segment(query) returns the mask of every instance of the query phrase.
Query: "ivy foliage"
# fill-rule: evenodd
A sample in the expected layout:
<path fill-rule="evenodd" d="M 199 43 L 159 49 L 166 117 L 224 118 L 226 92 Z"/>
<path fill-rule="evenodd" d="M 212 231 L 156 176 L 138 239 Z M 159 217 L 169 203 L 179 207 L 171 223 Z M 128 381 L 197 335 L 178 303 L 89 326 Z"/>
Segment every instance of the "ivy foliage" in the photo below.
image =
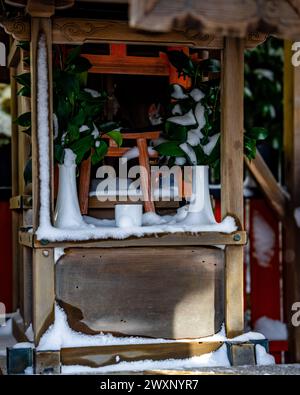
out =
<path fill-rule="evenodd" d="M 122 136 L 116 123 L 112 122 L 107 122 L 103 117 L 103 110 L 107 99 L 107 95 L 104 91 L 100 92 L 92 90 L 86 88 L 88 70 L 92 67 L 88 59 L 81 55 L 81 46 L 75 47 L 66 54 L 60 46 L 56 46 L 54 54 L 53 83 L 54 138 L 54 155 L 57 162 L 63 163 L 64 157 L 64 148 L 70 148 L 76 155 L 76 163 L 78 164 L 84 159 L 91 155 L 92 163 L 95 164 L 102 160 L 108 149 L 107 143 L 102 138 L 103 134 L 107 134 L 116 142 L 119 147 L 122 143 Z M 18 90 L 18 95 L 30 97 L 31 93 L 31 77 L 30 73 L 24 73 L 16 76 L 17 83 L 22 87 Z M 27 112 L 20 115 L 14 122 L 22 127 L 24 132 L 31 135 L 31 112 Z M 18 45 L 23 49 L 28 49 L 27 42 L 22 42 Z"/>
<path fill-rule="evenodd" d="M 199 62 L 194 60 L 182 51 L 173 50 L 168 53 L 170 63 L 177 69 L 178 77 L 190 78 L 192 83 L 191 89 L 185 90 L 182 89 L 176 100 L 172 98 L 169 110 L 169 116 L 166 120 L 164 126 L 164 137 L 168 140 L 156 147 L 157 151 L 162 155 L 170 157 L 169 164 L 174 164 L 174 157 L 184 157 L 186 161 L 190 164 L 208 165 L 216 169 L 219 169 L 220 159 L 220 116 L 220 63 L 218 59 L 207 59 Z M 264 140 L 268 135 L 267 128 L 255 126 L 253 120 L 252 124 L 248 122 L 245 130 L 244 141 L 244 149 L 245 155 L 250 159 L 254 159 L 256 152 L 256 146 L 259 140 Z M 176 120 L 179 122 L 171 122 L 172 118 L 179 108 L 178 115 L 186 116 L 191 110 L 197 120 L 196 111 L 199 103 L 203 106 L 205 123 L 201 127 L 198 123 L 187 125 L 182 125 L 179 116 Z M 202 93 L 202 97 L 199 102 L 194 100 L 193 95 L 195 88 L 199 89 Z M 191 135 L 198 128 L 198 137 L 192 141 Z M 196 156 L 196 163 L 192 163 Z M 191 151 L 195 153 L 192 156 Z"/>

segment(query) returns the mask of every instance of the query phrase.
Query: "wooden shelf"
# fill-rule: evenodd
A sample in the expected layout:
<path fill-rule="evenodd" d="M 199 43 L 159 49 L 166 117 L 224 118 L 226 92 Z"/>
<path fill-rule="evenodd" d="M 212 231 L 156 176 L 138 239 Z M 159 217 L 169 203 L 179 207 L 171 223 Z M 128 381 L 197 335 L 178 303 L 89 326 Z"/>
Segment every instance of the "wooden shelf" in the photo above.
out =
<path fill-rule="evenodd" d="M 132 236 L 126 239 L 101 239 L 78 241 L 65 241 L 53 242 L 46 240 L 38 240 L 36 235 L 32 233 L 24 231 L 19 231 L 19 240 L 20 244 L 33 248 L 68 248 L 72 247 L 85 248 L 113 248 L 136 247 L 148 247 L 163 246 L 167 247 L 174 246 L 206 246 L 229 245 L 245 245 L 247 242 L 247 233 L 244 231 L 238 231 L 228 234 L 217 232 L 200 232 L 196 234 L 191 232 L 179 233 L 166 233 L 140 237 L 141 238 Z"/>

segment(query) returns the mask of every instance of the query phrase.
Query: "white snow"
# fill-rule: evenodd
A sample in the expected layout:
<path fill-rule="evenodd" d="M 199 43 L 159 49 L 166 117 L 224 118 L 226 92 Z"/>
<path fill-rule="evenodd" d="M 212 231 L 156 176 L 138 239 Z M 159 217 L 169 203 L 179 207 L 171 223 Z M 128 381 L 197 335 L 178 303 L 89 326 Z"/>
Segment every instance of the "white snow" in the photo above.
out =
<path fill-rule="evenodd" d="M 206 155 L 210 155 L 216 144 L 219 138 L 220 134 L 218 133 L 210 137 L 209 138 L 209 142 L 205 145 L 202 146 L 203 150 Z"/>
<path fill-rule="evenodd" d="M 17 343 L 12 347 L 16 349 L 25 348 L 34 348 L 34 344 L 30 342 L 18 342 L 20 343 Z"/>
<path fill-rule="evenodd" d="M 202 137 L 203 139 L 203 135 L 201 132 L 199 126 L 198 128 L 189 130 L 187 134 L 187 143 L 191 145 L 192 146 L 196 146 L 200 144 L 200 141 Z"/>
<path fill-rule="evenodd" d="M 85 87 L 84 91 L 90 94 L 93 98 L 97 98 L 101 96 L 101 94 L 97 91 L 92 89 L 86 88 Z"/>
<path fill-rule="evenodd" d="M 179 145 L 179 147 L 185 152 L 189 159 L 192 165 L 197 165 L 197 158 L 195 152 L 192 147 L 188 144 L 186 143 L 184 143 Z"/>
<path fill-rule="evenodd" d="M 54 262 L 57 263 L 60 258 L 65 254 L 64 249 L 65 248 L 57 247 L 55 248 L 54 249 Z"/>
<path fill-rule="evenodd" d="M 122 158 L 126 158 L 128 160 L 134 159 L 139 157 L 139 152 L 138 147 L 133 147 L 130 149 L 122 155 Z M 148 153 L 150 156 L 155 154 L 158 152 L 151 147 L 148 147 Z"/>
<path fill-rule="evenodd" d="M 81 133 L 86 131 L 90 129 L 89 128 L 87 125 L 83 125 L 79 128 L 79 132 Z"/>
<path fill-rule="evenodd" d="M 170 359 L 153 361 L 155 360 L 148 360 L 129 362 L 121 362 L 117 364 L 98 368 L 94 368 L 76 365 L 65 366 L 67 365 L 62 366 L 62 373 L 66 373 L 93 372 L 110 372 L 133 371 L 140 371 L 161 370 L 165 369 L 170 370 L 172 369 L 177 370 L 185 370 L 203 367 L 229 367 L 230 363 L 228 359 L 226 345 L 222 345 L 218 350 L 205 354 L 185 359 Z"/>
<path fill-rule="evenodd" d="M 257 365 L 271 365 L 275 364 L 275 359 L 272 355 L 267 353 L 266 349 L 261 345 L 257 344 L 255 347 L 256 351 L 256 359 Z"/>
<path fill-rule="evenodd" d="M 53 135 L 54 141 L 58 136 L 59 130 L 58 119 L 55 113 L 53 113 L 53 125 L 54 137 Z"/>
<path fill-rule="evenodd" d="M 129 337 L 117 337 L 111 334 L 105 334 L 101 333 L 96 335 L 89 335 L 74 331 L 68 326 L 67 317 L 63 309 L 56 304 L 55 307 L 55 320 L 54 322 L 43 335 L 37 348 L 39 350 L 58 350 L 62 348 L 71 347 L 99 346 L 118 345 L 141 344 L 148 344 L 182 342 L 190 341 L 188 339 L 183 339 L 177 340 L 157 338 Z M 249 332 L 237 337 L 227 340 L 224 323 L 220 331 L 214 335 L 192 340 L 196 342 L 214 342 L 235 341 L 246 342 L 250 340 L 260 340 L 265 338 L 261 333 Z"/>
<path fill-rule="evenodd" d="M 258 264 L 262 267 L 269 267 L 272 258 L 274 254 L 275 240 L 275 233 L 271 227 L 259 213 L 255 209 L 253 219 L 253 241 L 254 251 L 253 255 L 257 260 Z"/>
<path fill-rule="evenodd" d="M 265 78 L 271 81 L 274 81 L 274 72 L 272 70 L 260 68 L 258 68 L 254 70 L 254 72 L 258 77 L 259 79 L 264 78 Z"/>
<path fill-rule="evenodd" d="M 62 365 L 62 374 L 91 373 L 107 373 L 111 372 L 138 371 L 174 370 L 186 370 L 195 369 L 203 367 L 231 367 L 228 358 L 226 345 L 224 343 L 220 348 L 213 352 L 189 358 L 183 359 L 151 360 L 136 361 L 130 362 L 123 361 L 116 364 L 102 367 L 94 368 L 86 366 L 74 365 Z M 275 364 L 275 360 L 273 356 L 267 353 L 264 347 L 260 345 L 255 345 L 256 351 L 257 365 L 271 365 Z"/>
<path fill-rule="evenodd" d="M 99 137 L 99 133 L 100 134 L 98 129 L 96 125 L 93 123 L 93 126 L 94 128 L 91 134 L 94 138 L 95 139 L 97 139 Z"/>
<path fill-rule="evenodd" d="M 49 187 L 50 183 L 50 166 L 49 159 L 50 155 L 49 151 L 50 143 L 49 139 L 48 108 L 48 81 L 47 58 L 46 44 L 45 35 L 41 35 L 38 43 L 37 66 L 37 77 L 38 81 L 37 88 L 37 123 L 38 145 L 39 166 L 40 166 L 39 172 L 40 186 L 40 205 L 39 226 L 37 233 L 45 234 L 50 227 L 51 229 L 50 208 L 50 191 Z"/>
<path fill-rule="evenodd" d="M 167 222 L 165 218 L 164 220 L 164 217 L 157 214 L 153 212 L 148 212 L 144 214 L 143 215 L 143 219 L 142 221 L 143 225 L 150 225 L 148 226 L 159 224 L 164 224 Z"/>
<path fill-rule="evenodd" d="M 32 323 L 31 323 L 25 332 L 25 334 L 30 342 L 33 342 L 34 340 L 34 334 L 33 330 Z"/>
<path fill-rule="evenodd" d="M 183 166 L 186 162 L 186 158 L 184 157 L 176 157 L 175 162 L 175 164 L 179 166 Z"/>
<path fill-rule="evenodd" d="M 175 115 L 182 115 L 182 110 L 180 104 L 177 103 L 173 108 L 172 110 L 172 114 Z"/>
<path fill-rule="evenodd" d="M 171 96 L 173 99 L 180 100 L 188 98 L 188 95 L 185 94 L 181 85 L 177 84 L 175 84 L 171 87 L 173 87 L 173 92 L 172 90 Z"/>
<path fill-rule="evenodd" d="M 288 336 L 288 333 L 286 324 L 278 320 L 276 320 L 264 316 L 260 318 L 255 322 L 254 326 L 254 330 L 263 334 L 267 339 L 272 340 L 287 340 Z"/>
<path fill-rule="evenodd" d="M 195 125 L 196 123 L 196 119 L 194 115 L 193 111 L 192 109 L 182 115 L 174 116 L 168 118 L 167 120 L 170 122 L 180 125 L 184 126 L 188 126 Z"/>
<path fill-rule="evenodd" d="M 37 235 L 38 239 L 45 239 L 51 241 L 67 241 L 97 239 L 106 239 L 110 238 L 115 239 L 125 239 L 131 236 L 140 237 L 151 235 L 155 235 L 167 233 L 180 233 L 189 232 L 193 233 L 204 232 L 214 232 L 231 233 L 237 230 L 237 227 L 234 218 L 229 216 L 225 218 L 222 222 L 210 225 L 188 225 L 180 224 L 179 218 L 178 214 L 173 216 L 168 216 L 168 222 L 149 226 L 138 226 L 126 228 L 117 228 L 114 221 L 94 219 L 93 223 L 85 217 L 84 218 L 85 223 L 91 225 L 75 229 L 61 229 L 50 226 L 39 231 Z"/>
<path fill-rule="evenodd" d="M 199 102 L 205 95 L 200 89 L 196 88 L 194 88 L 190 93 L 189 95 L 192 97 L 195 102 Z"/>
<path fill-rule="evenodd" d="M 204 114 L 205 112 L 204 106 L 200 103 L 198 103 L 195 108 L 195 117 L 197 121 L 199 130 L 200 130 L 205 126 L 205 122 L 206 123 Z"/>

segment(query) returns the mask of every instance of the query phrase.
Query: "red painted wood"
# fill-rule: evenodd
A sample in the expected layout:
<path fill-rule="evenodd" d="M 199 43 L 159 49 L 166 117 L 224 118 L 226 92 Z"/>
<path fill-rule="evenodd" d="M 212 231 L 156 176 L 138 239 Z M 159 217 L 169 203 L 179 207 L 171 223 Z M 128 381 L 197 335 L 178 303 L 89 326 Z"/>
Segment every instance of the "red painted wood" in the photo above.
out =
<path fill-rule="evenodd" d="M 251 274 L 251 313 L 252 325 L 259 317 L 266 316 L 273 319 L 280 320 L 280 285 L 279 248 L 279 224 L 272 210 L 264 199 L 250 199 L 250 219 L 249 228 L 250 250 Z"/>
<path fill-rule="evenodd" d="M 11 213 L 9 207 L 9 202 L 5 201 L 0 201 L 0 302 L 4 303 L 6 307 L 6 312 L 12 312 L 12 226 Z"/>
<path fill-rule="evenodd" d="M 288 350 L 288 341 L 270 341 L 269 344 L 269 352 L 274 356 L 276 364 L 284 363 L 284 361 L 282 361 L 282 352 L 287 352 Z"/>
<path fill-rule="evenodd" d="M 250 250 L 251 274 L 251 293 L 250 297 L 251 309 L 251 320 L 253 326 L 257 319 L 263 316 L 273 319 L 281 320 L 280 308 L 281 304 L 280 285 L 280 264 L 279 223 L 273 211 L 269 206 L 264 199 L 255 199 L 250 199 L 250 221 L 249 228 Z M 288 351 L 288 341 L 269 341 L 270 352 L 275 358 L 276 363 L 282 363 L 282 352 Z"/>

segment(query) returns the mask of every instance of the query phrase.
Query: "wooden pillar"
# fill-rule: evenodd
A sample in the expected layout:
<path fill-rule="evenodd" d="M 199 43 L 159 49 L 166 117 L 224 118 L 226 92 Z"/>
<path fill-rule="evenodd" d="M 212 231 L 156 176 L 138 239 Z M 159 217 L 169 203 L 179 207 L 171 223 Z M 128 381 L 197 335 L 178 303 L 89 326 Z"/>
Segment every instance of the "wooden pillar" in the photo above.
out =
<path fill-rule="evenodd" d="M 293 313 L 292 306 L 295 302 L 300 302 L 300 230 L 296 225 L 294 218 L 294 209 L 300 206 L 300 67 L 294 67 L 291 62 L 292 57 L 291 42 L 286 41 L 284 45 L 285 58 L 284 65 L 284 147 L 285 183 L 290 194 L 291 198 L 286 209 L 285 216 L 283 223 L 283 266 L 284 298 L 284 317 L 289 329 L 289 349 L 292 362 L 300 362 L 300 326 L 293 327 L 291 319 Z"/>
<path fill-rule="evenodd" d="M 39 342 L 40 338 L 45 331 L 52 323 L 54 319 L 55 284 L 54 279 L 54 270 L 55 266 L 54 261 L 54 250 L 45 248 L 46 249 L 33 249 L 33 323 L 34 339 L 36 346 Z"/>
<path fill-rule="evenodd" d="M 49 175 L 49 181 L 48 186 L 43 186 L 50 191 L 46 199 L 48 198 L 50 221 L 53 217 L 53 125 L 52 116 L 53 112 L 52 103 L 52 26 L 50 16 L 54 9 L 50 7 L 49 14 L 43 14 L 47 7 L 41 10 L 41 14 L 33 8 L 31 15 L 31 41 L 30 46 L 31 68 L 31 98 L 32 120 L 32 175 L 33 183 L 32 187 L 33 199 L 33 228 L 35 232 L 41 222 L 40 213 L 41 202 L 46 207 L 47 200 L 42 200 L 40 173 L 41 166 L 45 166 L 45 159 L 39 150 L 38 111 L 38 61 L 39 41 L 42 35 L 44 35 L 46 44 L 46 49 L 48 81 L 48 111 L 49 133 L 48 138 L 42 144 L 48 144 L 49 150 L 49 168 L 45 168 Z M 33 313 L 33 327 L 35 344 L 38 344 L 39 340 L 43 333 L 54 320 L 54 303 L 55 299 L 54 280 L 54 264 L 53 249 L 33 249 L 33 305 L 32 309 Z"/>
<path fill-rule="evenodd" d="M 243 135 L 244 131 L 243 118 L 244 74 L 244 40 L 235 38 L 225 38 L 222 63 L 222 85 L 221 108 L 222 113 L 221 154 L 221 209 L 223 218 L 227 215 L 231 215 L 235 217 L 242 227 L 243 221 Z M 225 251 L 226 277 L 225 281 L 226 285 L 225 290 L 225 316 L 227 336 L 233 337 L 242 333 L 244 328 L 243 289 L 243 246 L 227 246 Z"/>

